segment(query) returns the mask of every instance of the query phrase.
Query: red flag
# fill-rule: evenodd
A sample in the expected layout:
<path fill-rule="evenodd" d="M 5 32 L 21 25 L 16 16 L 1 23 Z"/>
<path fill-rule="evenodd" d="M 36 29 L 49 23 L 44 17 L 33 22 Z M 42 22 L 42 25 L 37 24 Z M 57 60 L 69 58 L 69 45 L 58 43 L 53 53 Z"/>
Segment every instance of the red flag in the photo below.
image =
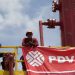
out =
<path fill-rule="evenodd" d="M 51 48 L 43 47 L 29 48 L 26 47 L 22 49 L 25 63 L 27 70 L 28 75 L 75 75 L 75 48 L 68 48 L 64 50 L 62 49 Z"/>

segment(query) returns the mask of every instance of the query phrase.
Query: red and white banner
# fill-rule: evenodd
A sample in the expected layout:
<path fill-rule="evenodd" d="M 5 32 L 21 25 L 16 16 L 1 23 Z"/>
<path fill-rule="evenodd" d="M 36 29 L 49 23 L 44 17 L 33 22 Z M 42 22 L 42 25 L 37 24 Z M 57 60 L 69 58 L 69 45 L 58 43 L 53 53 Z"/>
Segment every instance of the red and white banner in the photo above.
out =
<path fill-rule="evenodd" d="M 25 63 L 27 70 L 28 75 L 75 75 L 75 48 L 60 49 L 54 48 L 41 47 L 31 48 L 26 48 L 28 47 L 22 49 Z"/>

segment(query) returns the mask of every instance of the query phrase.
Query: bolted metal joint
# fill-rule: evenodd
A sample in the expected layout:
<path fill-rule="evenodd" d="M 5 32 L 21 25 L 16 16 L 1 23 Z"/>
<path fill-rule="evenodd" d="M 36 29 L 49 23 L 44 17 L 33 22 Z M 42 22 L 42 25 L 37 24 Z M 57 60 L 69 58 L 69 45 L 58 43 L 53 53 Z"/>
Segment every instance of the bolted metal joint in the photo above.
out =
<path fill-rule="evenodd" d="M 53 12 L 57 12 L 55 11 L 60 10 L 60 4 L 58 4 L 56 0 L 53 0 L 52 9 Z"/>
<path fill-rule="evenodd" d="M 42 25 L 49 26 L 46 28 L 55 28 L 55 26 L 60 26 L 60 22 L 58 21 L 55 20 L 57 19 L 47 19 L 47 22 L 43 22 Z"/>
<path fill-rule="evenodd" d="M 46 28 L 55 28 L 56 23 L 56 19 L 47 19 L 48 23 L 48 27 Z"/>

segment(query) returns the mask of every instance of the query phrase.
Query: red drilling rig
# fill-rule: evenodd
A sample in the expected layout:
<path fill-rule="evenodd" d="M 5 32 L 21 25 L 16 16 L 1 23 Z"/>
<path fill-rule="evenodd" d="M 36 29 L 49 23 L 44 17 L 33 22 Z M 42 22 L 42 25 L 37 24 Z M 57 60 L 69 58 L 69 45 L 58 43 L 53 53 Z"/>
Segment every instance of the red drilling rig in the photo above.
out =
<path fill-rule="evenodd" d="M 52 11 L 54 12 L 59 11 L 59 17 L 60 19 L 57 23 L 56 19 L 51 19 L 53 20 L 49 19 L 45 22 L 39 21 L 40 36 L 40 40 L 42 47 L 44 45 L 43 36 L 43 30 L 42 26 L 47 26 L 47 28 L 55 28 L 55 26 L 60 26 L 61 32 L 61 33 L 62 46 L 75 46 L 75 40 L 74 42 L 75 36 L 75 0 L 56 0 L 58 1 L 54 0 L 53 0 Z"/>

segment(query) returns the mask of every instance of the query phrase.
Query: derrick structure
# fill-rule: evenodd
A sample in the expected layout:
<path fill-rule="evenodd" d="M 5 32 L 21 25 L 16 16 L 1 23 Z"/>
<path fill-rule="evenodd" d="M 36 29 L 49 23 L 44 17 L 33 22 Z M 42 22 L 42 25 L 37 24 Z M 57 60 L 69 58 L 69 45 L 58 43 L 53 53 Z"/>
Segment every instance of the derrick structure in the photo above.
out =
<path fill-rule="evenodd" d="M 39 21 L 40 36 L 40 40 L 42 47 L 44 44 L 43 34 L 43 30 L 42 26 L 47 26 L 47 28 L 55 28 L 55 26 L 60 26 L 61 32 L 61 36 L 62 46 L 75 46 L 75 39 L 74 41 L 75 35 L 75 0 L 53 0 L 52 9 L 52 10 L 55 14 L 56 11 L 59 11 L 59 21 L 56 21 L 56 19 L 47 19 L 47 21 L 45 22 Z"/>

